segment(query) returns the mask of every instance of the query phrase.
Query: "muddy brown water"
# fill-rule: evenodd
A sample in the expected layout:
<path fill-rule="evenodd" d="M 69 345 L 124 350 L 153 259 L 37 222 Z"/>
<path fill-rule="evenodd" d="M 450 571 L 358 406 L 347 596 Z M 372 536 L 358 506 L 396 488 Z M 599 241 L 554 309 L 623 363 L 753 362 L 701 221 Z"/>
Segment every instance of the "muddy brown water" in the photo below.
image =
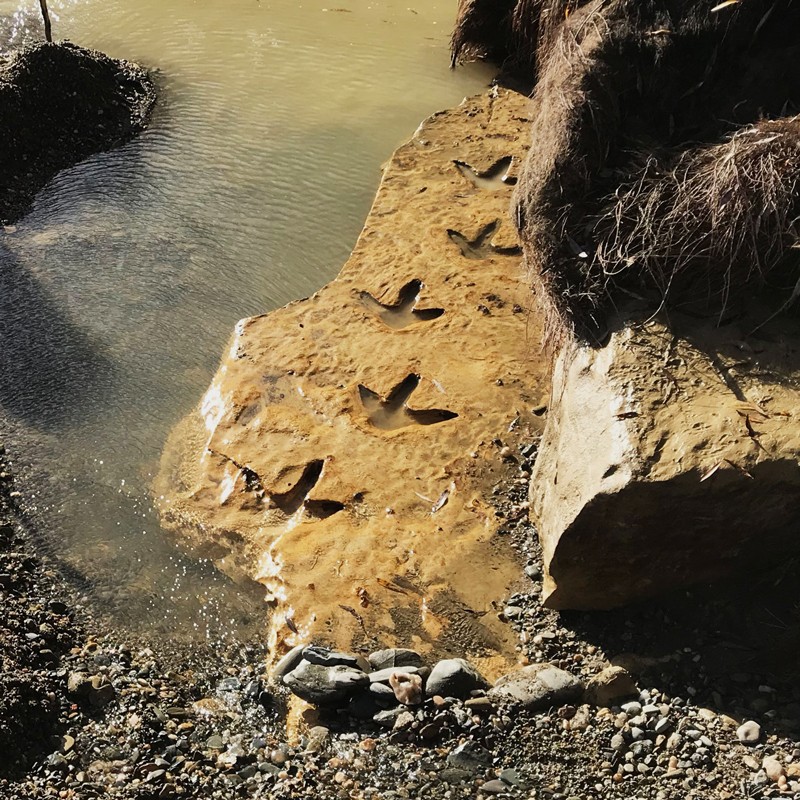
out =
<path fill-rule="evenodd" d="M 96 602 L 122 624 L 181 636 L 221 638 L 260 630 L 265 611 L 257 594 L 231 584 L 213 568 L 178 551 L 159 527 L 148 489 L 167 431 L 204 393 L 236 321 L 311 294 L 336 275 L 355 241 L 379 181 L 380 165 L 426 116 L 480 90 L 491 78 L 487 69 L 448 70 L 447 41 L 456 3 L 339 0 L 335 3 L 255 0 L 135 0 L 50 0 L 54 34 L 157 69 L 161 100 L 150 131 L 121 150 L 97 156 L 58 176 L 39 196 L 30 215 L 0 233 L 0 411 L 3 435 L 23 475 L 24 503 L 52 550 Z M 0 51 L 41 34 L 37 1 L 0 0 Z"/>

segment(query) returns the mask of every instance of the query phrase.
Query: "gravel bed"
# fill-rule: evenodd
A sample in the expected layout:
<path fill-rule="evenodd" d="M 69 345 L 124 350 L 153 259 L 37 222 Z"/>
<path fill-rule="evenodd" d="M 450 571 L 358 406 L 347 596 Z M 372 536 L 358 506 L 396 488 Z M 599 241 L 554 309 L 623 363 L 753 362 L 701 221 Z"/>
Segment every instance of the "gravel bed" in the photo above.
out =
<path fill-rule="evenodd" d="M 447 669 L 419 660 L 396 668 L 411 678 L 384 680 L 360 654 L 351 654 L 338 672 L 351 671 L 355 682 L 329 706 L 306 710 L 298 726 L 286 727 L 292 679 L 265 674 L 262 644 L 248 641 L 223 649 L 210 645 L 183 647 L 164 641 L 145 642 L 107 629 L 85 608 L 71 608 L 73 594 L 54 566 L 35 557 L 35 541 L 20 518 L 7 466 L 0 473 L 0 595 L 5 613 L 0 624 L 0 653 L 3 665 L 0 710 L 0 797 L 7 798 L 352 798 L 470 798 L 515 797 L 533 800 L 584 800 L 615 797 L 663 800 L 800 797 L 800 697 L 796 563 L 777 574 L 696 591 L 663 602 L 605 614 L 559 614 L 541 607 L 541 556 L 526 517 L 526 479 L 535 447 L 507 456 L 518 464 L 518 476 L 494 489 L 500 536 L 509 536 L 528 564 L 518 593 L 498 600 L 501 615 L 519 634 L 520 661 L 527 680 L 543 669 L 570 678 L 569 701 L 551 695 L 534 705 L 476 680 L 453 684 Z M 369 686 L 383 680 L 378 711 L 363 702 Z M 324 667 L 338 656 L 316 647 L 305 655 Z M 296 674 L 299 653 L 284 674 Z"/>
<path fill-rule="evenodd" d="M 144 129 L 156 100 L 155 86 L 145 69 L 129 62 L 111 59 L 100 52 L 82 48 L 68 42 L 54 43 L 42 42 L 0 55 L 0 219 L 0 225 L 12 223 L 28 211 L 37 192 L 60 171 L 92 155 L 124 144 Z"/>

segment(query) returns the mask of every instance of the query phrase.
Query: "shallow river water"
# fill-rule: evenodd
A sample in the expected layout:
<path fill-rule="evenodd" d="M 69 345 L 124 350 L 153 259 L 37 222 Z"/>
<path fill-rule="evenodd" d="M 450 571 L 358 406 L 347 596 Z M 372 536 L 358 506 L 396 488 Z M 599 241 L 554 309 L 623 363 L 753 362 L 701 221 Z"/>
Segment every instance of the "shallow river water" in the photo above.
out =
<path fill-rule="evenodd" d="M 97 156 L 60 176 L 40 194 L 31 215 L 0 233 L 0 430 L 26 479 L 26 503 L 52 550 L 118 621 L 176 635 L 216 637 L 262 626 L 262 606 L 207 566 L 182 556 L 161 532 L 147 489 L 168 430 L 203 394 L 235 322 L 312 293 L 338 272 L 359 232 L 380 177 L 380 165 L 425 116 L 482 89 L 491 76 L 486 69 L 448 70 L 447 42 L 457 2 L 368 0 L 275 0 L 50 0 L 55 35 L 156 69 L 161 97 L 150 131 L 123 149 Z M 0 49 L 40 35 L 37 0 L 0 0 Z"/>

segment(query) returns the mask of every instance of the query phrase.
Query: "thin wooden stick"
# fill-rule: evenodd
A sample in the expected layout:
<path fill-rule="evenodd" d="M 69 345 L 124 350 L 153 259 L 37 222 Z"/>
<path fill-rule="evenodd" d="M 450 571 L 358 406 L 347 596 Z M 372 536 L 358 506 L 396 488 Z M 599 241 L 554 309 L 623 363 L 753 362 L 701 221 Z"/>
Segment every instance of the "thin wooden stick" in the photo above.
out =
<path fill-rule="evenodd" d="M 51 24 L 47 4 L 47 0 L 40 0 L 40 5 L 44 23 L 45 37 L 47 42 L 52 42 L 52 35 Z"/>

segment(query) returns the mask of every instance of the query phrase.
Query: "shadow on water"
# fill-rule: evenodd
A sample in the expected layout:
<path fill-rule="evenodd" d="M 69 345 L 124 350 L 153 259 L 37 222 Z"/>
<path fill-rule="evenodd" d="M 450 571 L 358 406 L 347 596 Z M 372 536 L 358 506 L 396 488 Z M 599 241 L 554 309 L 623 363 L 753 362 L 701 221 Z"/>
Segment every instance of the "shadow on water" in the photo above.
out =
<path fill-rule="evenodd" d="M 59 307 L 30 273 L 0 241 L 0 404 L 4 411 L 37 427 L 51 427 L 80 418 L 87 397 L 103 395 L 114 367 L 101 350 Z"/>

